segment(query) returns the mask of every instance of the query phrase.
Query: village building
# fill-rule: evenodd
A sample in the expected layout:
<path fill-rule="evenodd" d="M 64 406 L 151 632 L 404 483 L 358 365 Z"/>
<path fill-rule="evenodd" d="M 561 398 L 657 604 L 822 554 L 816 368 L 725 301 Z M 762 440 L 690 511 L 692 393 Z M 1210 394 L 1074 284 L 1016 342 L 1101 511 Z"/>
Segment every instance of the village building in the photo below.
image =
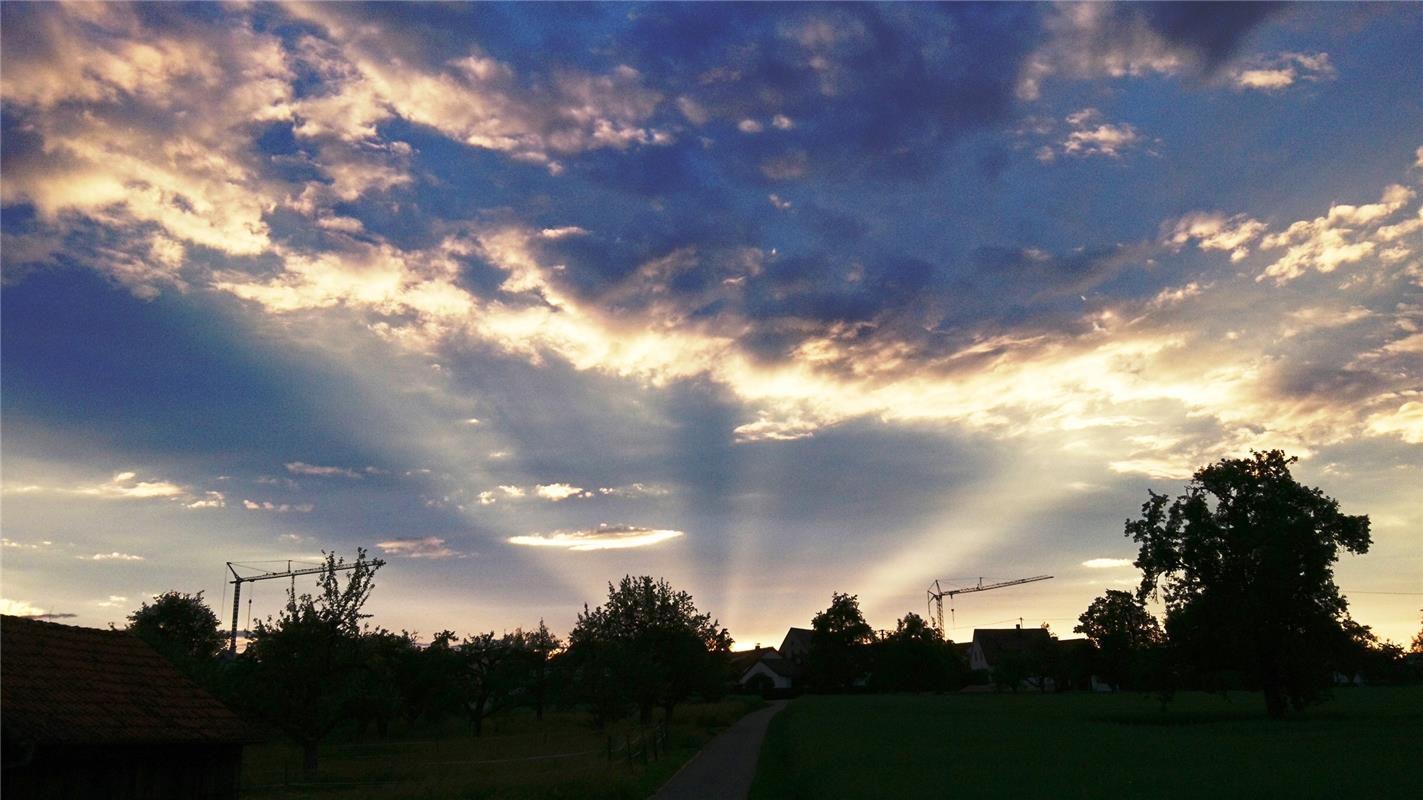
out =
<path fill-rule="evenodd" d="M 90 629 L 3 615 L 0 619 L 0 737 L 3 741 L 3 781 L 0 792 L 7 800 L 30 798 L 107 798 L 111 800 L 224 800 L 237 797 L 243 744 L 259 740 L 257 732 L 136 636 L 123 631 Z"/>

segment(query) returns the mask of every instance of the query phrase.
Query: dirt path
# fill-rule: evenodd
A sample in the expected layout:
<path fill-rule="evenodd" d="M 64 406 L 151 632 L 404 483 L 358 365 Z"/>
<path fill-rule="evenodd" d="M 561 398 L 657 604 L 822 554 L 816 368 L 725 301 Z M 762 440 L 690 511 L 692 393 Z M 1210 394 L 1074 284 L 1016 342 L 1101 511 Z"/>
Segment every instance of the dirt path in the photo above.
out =
<path fill-rule="evenodd" d="M 781 700 L 746 716 L 715 738 L 689 761 L 653 796 L 652 800 L 739 800 L 746 797 L 752 784 L 760 749 L 770 720 L 785 707 L 787 701 Z"/>

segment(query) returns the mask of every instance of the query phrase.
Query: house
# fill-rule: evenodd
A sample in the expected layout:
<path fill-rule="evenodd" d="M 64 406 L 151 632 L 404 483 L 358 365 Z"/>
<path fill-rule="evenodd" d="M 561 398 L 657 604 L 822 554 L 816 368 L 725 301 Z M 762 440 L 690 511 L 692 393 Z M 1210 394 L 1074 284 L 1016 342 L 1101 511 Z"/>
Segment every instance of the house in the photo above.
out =
<path fill-rule="evenodd" d="M 991 671 L 1006 658 L 1027 657 L 1034 647 L 1043 648 L 1051 646 L 1052 639 L 1047 630 L 1039 628 L 1022 629 L 1020 626 L 1013 629 L 975 629 L 969 651 L 969 667 L 973 670 Z"/>
<path fill-rule="evenodd" d="M 798 664 L 804 664 L 812 647 L 812 630 L 792 627 L 788 631 L 778 651 L 781 658 L 786 659 Z"/>
<path fill-rule="evenodd" d="M 739 669 L 737 684 L 744 689 L 770 694 L 789 693 L 800 689 L 805 670 L 805 662 L 810 650 L 811 630 L 790 627 L 779 649 L 758 647 L 754 650 L 733 655 L 733 665 Z"/>
<path fill-rule="evenodd" d="M 4 615 L 0 620 L 0 709 L 4 767 L 0 793 L 7 799 L 109 797 L 118 800 L 236 799 L 243 744 L 259 740 L 261 735 L 140 639 L 124 631 L 88 629 Z"/>

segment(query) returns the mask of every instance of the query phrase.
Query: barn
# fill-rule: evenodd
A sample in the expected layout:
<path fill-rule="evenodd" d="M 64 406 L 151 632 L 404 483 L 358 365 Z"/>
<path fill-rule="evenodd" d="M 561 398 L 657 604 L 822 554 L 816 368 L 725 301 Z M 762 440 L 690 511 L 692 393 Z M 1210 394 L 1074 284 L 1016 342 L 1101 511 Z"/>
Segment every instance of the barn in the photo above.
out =
<path fill-rule="evenodd" d="M 0 620 L 0 739 L 3 745 L 3 775 L 0 792 L 7 800 L 78 798 L 109 798 L 113 800 L 227 799 L 237 797 L 243 744 L 260 739 L 260 732 L 249 726 L 140 639 L 123 631 L 89 629 L 4 615 Z"/>

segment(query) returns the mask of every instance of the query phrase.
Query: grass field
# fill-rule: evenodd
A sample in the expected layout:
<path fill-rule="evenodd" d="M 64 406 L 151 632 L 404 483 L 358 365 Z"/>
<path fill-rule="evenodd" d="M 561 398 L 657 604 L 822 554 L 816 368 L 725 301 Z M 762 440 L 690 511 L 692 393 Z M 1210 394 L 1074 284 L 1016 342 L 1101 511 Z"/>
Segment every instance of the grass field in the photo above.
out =
<path fill-rule="evenodd" d="M 717 733 L 762 703 L 758 698 L 732 697 L 716 704 L 689 704 L 678 708 L 654 757 L 650 751 L 645 761 L 636 744 L 640 731 L 635 722 L 612 726 L 606 731 L 595 731 L 586 715 L 566 712 L 550 713 L 541 724 L 526 712 L 491 719 L 482 738 L 474 739 L 466 724 L 455 721 L 439 730 L 394 731 L 386 740 L 378 740 L 373 733 L 361 738 L 335 736 L 322 746 L 319 774 L 313 782 L 300 777 L 301 752 L 291 743 L 279 740 L 248 747 L 244 752 L 242 797 L 247 798 L 296 798 L 402 800 L 567 798 L 571 800 L 640 799 L 647 797 Z M 626 742 L 633 740 L 635 757 L 628 763 Z M 611 762 L 608 756 L 610 740 L 615 753 Z"/>
<path fill-rule="evenodd" d="M 1295 798 L 1415 796 L 1423 755 L 1423 687 L 1340 689 L 1333 700 L 1283 722 L 1268 721 L 1259 694 L 1179 695 L 1164 713 L 1155 700 L 1135 694 L 810 696 L 796 700 L 771 723 L 752 793 L 753 800 L 797 800 L 801 798 L 1022 797 L 1208 797 Z"/>

